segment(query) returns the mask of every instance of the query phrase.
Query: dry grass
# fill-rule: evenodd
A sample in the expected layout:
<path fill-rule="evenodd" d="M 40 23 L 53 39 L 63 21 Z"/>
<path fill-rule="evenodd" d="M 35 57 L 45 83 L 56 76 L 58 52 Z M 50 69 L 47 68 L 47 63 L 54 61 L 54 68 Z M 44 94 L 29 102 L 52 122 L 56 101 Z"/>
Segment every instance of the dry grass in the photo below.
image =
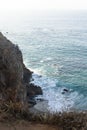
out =
<path fill-rule="evenodd" d="M 8 103 L 2 103 L 2 105 L 0 107 L 0 121 L 8 121 L 23 120 L 23 119 L 27 121 L 31 121 L 36 123 L 47 124 L 52 125 L 59 126 L 63 128 L 63 130 L 87 130 L 87 112 L 74 112 L 64 113 L 66 112 L 62 113 L 53 113 L 55 114 L 49 113 L 40 113 L 35 115 L 26 111 L 21 110 L 21 106 L 22 107 L 20 103 L 16 103 L 10 102 Z"/>
<path fill-rule="evenodd" d="M 77 128 L 75 129 L 79 130 L 86 127 L 87 125 L 87 113 L 86 115 L 83 113 L 77 113 L 74 112 L 70 113 L 62 113 L 61 115 L 57 114 L 50 115 L 50 119 L 48 116 L 48 123 L 50 123 L 56 125 L 62 126 L 64 129 L 65 130 L 72 129 L 73 128 Z"/>
<path fill-rule="evenodd" d="M 87 113 L 81 112 L 71 112 L 67 113 L 63 112 L 65 113 L 57 113 L 51 114 L 53 113 L 49 113 L 45 114 L 47 113 L 35 115 L 27 113 L 23 113 L 22 118 L 26 119 L 27 120 L 35 122 L 44 124 L 48 124 L 62 127 L 63 129 L 64 130 L 87 130 Z"/>

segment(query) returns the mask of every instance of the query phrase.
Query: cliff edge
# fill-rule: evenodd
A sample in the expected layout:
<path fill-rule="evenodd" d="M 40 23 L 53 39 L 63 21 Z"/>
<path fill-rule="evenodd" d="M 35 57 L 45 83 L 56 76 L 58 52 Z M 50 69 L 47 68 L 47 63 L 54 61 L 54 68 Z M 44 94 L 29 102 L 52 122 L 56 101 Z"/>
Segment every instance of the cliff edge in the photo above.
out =
<path fill-rule="evenodd" d="M 0 35 L 0 101 L 5 101 L 10 102 L 8 101 L 16 102 L 20 102 L 24 105 L 27 101 L 27 99 L 29 96 L 30 93 L 30 96 L 40 94 L 42 94 L 42 91 L 40 87 L 33 85 L 33 88 L 32 86 L 31 88 L 32 84 L 30 84 L 30 80 L 32 75 L 32 73 L 29 69 L 28 70 L 25 66 L 23 62 L 22 54 L 18 46 L 9 41 L 6 37 L 5 38 L 1 32 Z M 37 90 L 39 91 L 36 91 Z"/>

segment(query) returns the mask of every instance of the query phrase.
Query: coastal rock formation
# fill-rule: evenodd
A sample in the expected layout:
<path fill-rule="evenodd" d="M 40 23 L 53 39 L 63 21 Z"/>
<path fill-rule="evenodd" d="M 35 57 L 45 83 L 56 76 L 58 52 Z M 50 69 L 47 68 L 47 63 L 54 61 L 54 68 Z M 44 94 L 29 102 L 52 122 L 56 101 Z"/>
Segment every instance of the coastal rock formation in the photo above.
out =
<path fill-rule="evenodd" d="M 27 96 L 28 96 L 31 97 L 29 96 L 42 95 L 43 93 L 41 87 L 33 84 L 34 83 L 29 83 L 31 84 L 27 85 Z"/>
<path fill-rule="evenodd" d="M 28 69 L 26 67 L 23 63 L 23 61 L 22 54 L 18 46 L 10 42 L 7 38 L 2 35 L 2 33 L 0 33 L 0 100 L 16 102 L 21 102 L 23 105 L 27 100 L 27 86 L 31 85 L 30 84 L 30 80 L 32 75 L 32 72 Z M 30 92 L 29 91 L 31 91 L 31 89 L 28 90 L 28 92 L 29 93 L 33 93 L 33 95 L 42 94 L 42 92 L 41 88 L 39 88 L 40 90 L 39 94 L 38 91 L 36 92 L 36 88 L 38 90 L 38 87 L 35 87 L 34 84 L 31 87 L 32 89 L 32 92 Z"/>

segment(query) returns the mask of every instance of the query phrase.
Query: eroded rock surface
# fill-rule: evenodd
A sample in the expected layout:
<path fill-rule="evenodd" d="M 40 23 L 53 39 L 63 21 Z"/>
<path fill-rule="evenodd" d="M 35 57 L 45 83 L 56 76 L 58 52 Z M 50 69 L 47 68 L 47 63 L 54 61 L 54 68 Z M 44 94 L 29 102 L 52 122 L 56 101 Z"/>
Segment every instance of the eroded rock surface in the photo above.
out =
<path fill-rule="evenodd" d="M 22 53 L 21 52 L 18 46 L 9 41 L 7 38 L 2 35 L 2 33 L 0 33 L 0 100 L 10 101 L 15 102 L 20 101 L 23 105 L 27 100 L 27 86 L 30 86 L 30 79 L 32 75 L 32 72 L 28 69 L 26 67 L 23 63 Z M 36 94 L 37 96 L 38 92 L 38 88 L 33 85 L 30 87 L 33 89 L 28 89 L 28 93 L 30 93 L 34 95 Z M 41 92 L 38 94 L 42 94 L 42 92 L 40 88 L 39 89 Z M 37 89 L 37 93 L 36 91 Z M 32 92 L 29 92 L 30 91 Z"/>

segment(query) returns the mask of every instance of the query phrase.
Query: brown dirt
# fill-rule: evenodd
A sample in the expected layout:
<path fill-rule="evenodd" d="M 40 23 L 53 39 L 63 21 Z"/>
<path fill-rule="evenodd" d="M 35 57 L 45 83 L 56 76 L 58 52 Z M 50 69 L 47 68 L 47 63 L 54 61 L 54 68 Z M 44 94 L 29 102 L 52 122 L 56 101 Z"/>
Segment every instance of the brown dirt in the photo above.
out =
<path fill-rule="evenodd" d="M 27 122 L 19 122 L 14 124 L 10 123 L 12 124 L 8 123 L 0 123 L 0 130 L 63 130 L 63 129 L 56 126 L 52 126 L 48 125 L 38 124 Z"/>

